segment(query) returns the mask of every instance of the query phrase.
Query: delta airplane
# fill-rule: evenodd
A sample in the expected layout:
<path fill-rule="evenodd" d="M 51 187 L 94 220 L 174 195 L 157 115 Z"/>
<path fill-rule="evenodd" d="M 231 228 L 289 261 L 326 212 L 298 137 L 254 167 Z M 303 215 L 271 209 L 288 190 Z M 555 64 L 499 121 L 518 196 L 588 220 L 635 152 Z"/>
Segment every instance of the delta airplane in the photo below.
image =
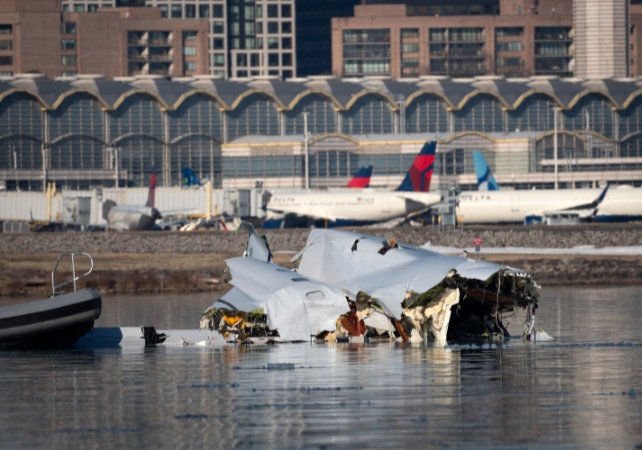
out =
<path fill-rule="evenodd" d="M 120 231 L 133 231 L 150 230 L 154 227 L 156 220 L 162 218 L 161 213 L 154 207 L 155 201 L 156 179 L 155 169 L 151 175 L 147 203 L 144 205 L 118 205 L 114 202 L 109 200 L 104 203 L 104 215 L 109 224 L 108 227 L 113 230 Z"/>
<path fill-rule="evenodd" d="M 423 210 L 442 201 L 441 195 L 428 192 L 432 175 L 436 148 L 436 142 L 427 142 L 414 161 L 400 186 L 394 191 L 362 190 L 314 193 L 310 192 L 290 194 L 274 194 L 266 205 L 266 211 L 285 215 L 286 220 L 293 217 L 295 223 L 307 226 L 316 222 L 327 221 L 329 227 L 371 224 L 405 216 L 411 213 Z M 264 221 L 263 228 L 272 228 L 282 226 L 274 219 Z"/>
<path fill-rule="evenodd" d="M 584 221 L 621 221 L 642 219 L 642 189 L 626 187 L 614 188 L 608 186 L 603 189 L 521 190 L 501 191 L 481 152 L 473 152 L 479 191 L 461 193 L 457 198 L 457 216 L 462 217 L 465 223 L 518 223 L 531 224 L 540 223 L 547 217 L 566 217 Z"/>

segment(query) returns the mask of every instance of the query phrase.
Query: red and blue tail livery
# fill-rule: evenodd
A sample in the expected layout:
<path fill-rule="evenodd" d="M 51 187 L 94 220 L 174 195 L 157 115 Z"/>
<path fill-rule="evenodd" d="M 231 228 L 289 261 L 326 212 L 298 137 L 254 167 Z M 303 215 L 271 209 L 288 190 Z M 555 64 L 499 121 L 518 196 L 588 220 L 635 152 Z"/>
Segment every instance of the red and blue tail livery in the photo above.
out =
<path fill-rule="evenodd" d="M 433 141 L 425 144 L 413 162 L 404 179 L 396 191 L 429 192 L 431 179 L 433 171 L 437 143 Z"/>
<path fill-rule="evenodd" d="M 363 165 L 359 170 L 349 182 L 346 186 L 348 188 L 367 188 L 369 187 L 373 169 L 373 165 Z"/>
<path fill-rule="evenodd" d="M 154 208 L 155 204 L 155 194 L 157 177 L 156 174 L 156 166 L 155 163 L 152 169 L 152 173 L 150 178 L 150 182 L 147 202 L 145 206 Z"/>

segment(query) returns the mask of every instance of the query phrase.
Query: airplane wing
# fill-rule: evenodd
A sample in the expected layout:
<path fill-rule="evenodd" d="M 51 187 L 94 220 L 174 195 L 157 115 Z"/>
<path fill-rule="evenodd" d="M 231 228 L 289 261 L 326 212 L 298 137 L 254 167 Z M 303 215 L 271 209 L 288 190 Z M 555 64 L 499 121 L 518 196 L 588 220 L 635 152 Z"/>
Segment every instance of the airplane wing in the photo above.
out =
<path fill-rule="evenodd" d="M 609 188 L 608 184 L 596 199 L 589 203 L 581 204 L 555 210 L 544 210 L 530 211 L 525 217 L 525 224 L 541 223 L 545 216 L 569 216 L 581 220 L 587 220 L 594 216 L 597 212 L 599 206 L 605 198 Z"/>

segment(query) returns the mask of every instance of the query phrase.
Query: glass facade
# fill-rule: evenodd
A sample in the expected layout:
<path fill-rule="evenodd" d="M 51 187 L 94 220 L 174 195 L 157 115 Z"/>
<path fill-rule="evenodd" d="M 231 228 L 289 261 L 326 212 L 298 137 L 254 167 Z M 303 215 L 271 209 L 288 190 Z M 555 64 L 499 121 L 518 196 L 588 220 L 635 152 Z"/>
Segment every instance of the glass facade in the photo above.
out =
<path fill-rule="evenodd" d="M 486 70 L 485 65 L 485 53 L 482 28 L 431 28 L 429 32 L 430 45 L 429 49 L 430 59 L 430 73 L 466 77 L 484 74 Z"/>
<path fill-rule="evenodd" d="M 436 133 L 446 137 L 458 132 L 496 133 L 537 132 L 538 153 L 524 163 L 525 170 L 546 171 L 550 167 L 537 161 L 552 157 L 552 147 L 546 137 L 554 125 L 553 110 L 560 105 L 552 94 L 533 92 L 520 99 L 515 106 L 507 106 L 499 97 L 485 93 L 473 93 L 453 107 L 445 95 L 434 92 L 420 92 L 397 103 L 391 102 L 389 94 L 370 92 L 339 97 L 317 91 L 304 93 L 284 109 L 269 93 L 249 92 L 225 104 L 214 95 L 199 91 L 187 93 L 175 109 L 163 107 L 157 96 L 133 90 L 119 99 L 116 108 L 108 107 L 96 96 L 88 92 L 74 92 L 56 102 L 56 107 L 44 107 L 37 97 L 26 92 L 13 92 L 0 99 L 0 175 L 23 169 L 27 175 L 17 184 L 25 190 L 42 188 L 42 170 L 65 173 L 72 178 L 84 173 L 120 169 L 122 185 L 145 186 L 154 166 L 165 174 L 158 184 L 180 185 L 182 167 L 190 167 L 202 179 L 210 179 L 220 188 L 226 178 L 301 177 L 303 169 L 301 151 L 284 152 L 283 147 L 266 147 L 262 154 L 223 154 L 226 143 L 248 136 L 303 136 L 305 112 L 307 116 L 308 131 L 313 138 L 310 144 L 310 168 L 316 184 L 322 186 L 347 176 L 362 164 L 374 164 L 377 175 L 399 175 L 405 172 L 414 155 L 391 150 L 376 152 L 355 144 L 348 136 L 361 140 L 371 135 L 384 135 L 381 140 L 396 140 L 395 133 Z M 615 105 L 608 95 L 589 91 L 576 95 L 560 116 L 560 134 L 564 135 L 560 158 L 642 158 L 642 96 L 632 97 L 624 105 Z M 444 148 L 435 163 L 436 171 L 445 175 L 468 173 L 472 168 L 468 150 L 481 144 L 472 142 L 463 147 L 461 143 Z M 113 178 L 105 176 L 93 185 L 113 186 Z M 258 137 L 249 140 L 260 144 L 266 140 Z M 613 163 L 603 170 L 616 170 Z"/>
<path fill-rule="evenodd" d="M 390 75 L 390 29 L 373 29 L 371 30 L 345 30 L 343 33 L 343 43 L 344 73 L 349 76 L 366 75 Z"/>

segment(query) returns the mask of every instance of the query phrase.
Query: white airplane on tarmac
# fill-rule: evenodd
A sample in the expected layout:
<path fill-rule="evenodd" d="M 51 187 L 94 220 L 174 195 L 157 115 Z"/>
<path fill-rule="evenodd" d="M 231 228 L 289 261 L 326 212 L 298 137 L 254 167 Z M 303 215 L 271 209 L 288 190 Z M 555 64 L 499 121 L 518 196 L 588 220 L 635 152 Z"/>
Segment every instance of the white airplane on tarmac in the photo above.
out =
<path fill-rule="evenodd" d="M 642 189 L 627 187 L 607 187 L 603 189 L 517 190 L 484 190 L 464 192 L 457 197 L 457 216 L 462 217 L 465 223 L 517 223 L 532 224 L 541 223 L 549 218 L 564 218 L 579 221 L 597 221 L 604 222 L 634 220 L 642 220 Z M 483 167 L 477 167 L 478 181 L 480 188 L 494 185 L 499 189 L 483 157 L 474 158 L 476 164 L 483 160 Z"/>
<path fill-rule="evenodd" d="M 386 221 L 423 210 L 442 201 L 441 195 L 428 192 L 433 169 L 436 147 L 436 142 L 427 142 L 414 161 L 402 183 L 395 191 L 368 190 L 370 189 L 333 192 L 310 192 L 287 194 L 274 194 L 266 205 L 266 211 L 284 215 L 286 219 L 266 220 L 262 228 L 279 228 L 283 221 L 308 226 L 315 222 L 327 220 L 329 227 L 363 225 Z"/>

